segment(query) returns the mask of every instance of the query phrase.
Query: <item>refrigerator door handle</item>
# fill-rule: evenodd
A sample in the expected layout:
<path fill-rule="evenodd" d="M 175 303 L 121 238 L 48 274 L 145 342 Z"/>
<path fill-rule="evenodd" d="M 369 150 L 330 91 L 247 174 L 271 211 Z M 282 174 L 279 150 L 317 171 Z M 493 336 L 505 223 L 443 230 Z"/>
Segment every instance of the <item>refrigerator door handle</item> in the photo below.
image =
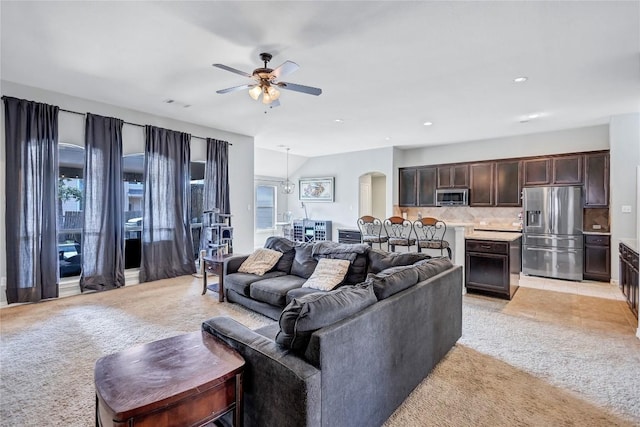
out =
<path fill-rule="evenodd" d="M 557 250 L 559 249 L 538 248 L 532 247 L 527 247 L 529 248 L 524 248 L 528 251 L 539 251 L 544 252 L 565 253 L 578 253 L 578 251 L 577 250 L 565 249 Z"/>

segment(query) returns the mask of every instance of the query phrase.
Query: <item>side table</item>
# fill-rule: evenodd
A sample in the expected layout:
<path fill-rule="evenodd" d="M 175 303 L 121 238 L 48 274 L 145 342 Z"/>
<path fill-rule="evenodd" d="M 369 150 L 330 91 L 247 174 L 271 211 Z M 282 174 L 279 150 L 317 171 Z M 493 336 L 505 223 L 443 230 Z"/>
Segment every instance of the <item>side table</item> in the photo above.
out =
<path fill-rule="evenodd" d="M 233 410 L 233 425 L 241 427 L 243 420 L 243 408 L 242 404 L 244 359 L 233 349 L 206 332 L 198 331 L 136 346 L 101 358 L 96 362 L 94 374 L 96 393 L 96 426 L 131 427 L 203 426 Z"/>
<path fill-rule="evenodd" d="M 216 254 L 218 255 L 207 256 L 203 257 L 204 266 L 203 281 L 203 289 L 202 296 L 206 293 L 208 289 L 218 293 L 219 297 L 219 302 L 224 302 L 224 275 L 226 272 L 226 262 L 234 255 L 230 254 Z M 207 273 L 212 273 L 218 275 L 218 284 L 207 285 Z"/>

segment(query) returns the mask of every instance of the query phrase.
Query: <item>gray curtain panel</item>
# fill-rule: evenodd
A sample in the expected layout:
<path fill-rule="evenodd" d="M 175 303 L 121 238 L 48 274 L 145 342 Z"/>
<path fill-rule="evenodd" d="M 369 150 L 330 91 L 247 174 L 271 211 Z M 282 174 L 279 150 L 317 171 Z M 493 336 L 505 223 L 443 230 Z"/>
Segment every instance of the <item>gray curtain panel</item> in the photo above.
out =
<path fill-rule="evenodd" d="M 8 303 L 38 302 L 42 299 L 58 297 L 58 262 L 56 210 L 57 204 L 58 160 L 58 107 L 10 97 L 3 97 L 5 106 L 6 192 L 6 221 L 7 299 Z"/>
<path fill-rule="evenodd" d="M 219 213 L 224 214 L 230 214 L 228 169 L 228 158 L 229 142 L 207 138 L 207 156 L 205 168 L 204 191 L 204 210 L 208 210 L 219 209 Z"/>
<path fill-rule="evenodd" d="M 100 116 L 87 113 L 85 131 L 85 171 L 83 239 L 82 248 L 82 272 L 80 280 L 80 290 L 106 290 L 124 286 L 124 246 L 123 229 L 124 225 L 123 200 L 122 134 L 123 120 Z"/>
<path fill-rule="evenodd" d="M 145 126 L 145 137 L 144 199 L 143 204 L 142 245 L 140 281 L 144 282 L 196 273 L 190 224 L 190 134 L 149 126 Z"/>

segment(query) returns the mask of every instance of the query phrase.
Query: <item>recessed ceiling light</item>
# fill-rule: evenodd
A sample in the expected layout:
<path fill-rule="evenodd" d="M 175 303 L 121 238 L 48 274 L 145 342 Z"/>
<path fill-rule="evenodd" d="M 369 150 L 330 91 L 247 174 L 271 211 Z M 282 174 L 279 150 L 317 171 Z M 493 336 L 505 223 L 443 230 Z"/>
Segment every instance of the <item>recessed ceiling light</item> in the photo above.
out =
<path fill-rule="evenodd" d="M 535 119 L 541 116 L 537 113 L 533 113 L 526 116 L 530 119 Z"/>
<path fill-rule="evenodd" d="M 525 76 L 521 76 L 514 79 L 514 82 L 519 83 L 523 83 L 527 81 L 529 79 Z"/>
<path fill-rule="evenodd" d="M 336 123 L 342 123 L 345 121 L 342 119 L 338 118 L 334 120 Z"/>
<path fill-rule="evenodd" d="M 433 124 L 432 122 L 428 121 L 427 121 L 422 124 L 425 126 L 432 126 Z"/>
<path fill-rule="evenodd" d="M 392 138 L 388 136 L 384 138 L 387 142 L 388 141 L 392 139 Z"/>

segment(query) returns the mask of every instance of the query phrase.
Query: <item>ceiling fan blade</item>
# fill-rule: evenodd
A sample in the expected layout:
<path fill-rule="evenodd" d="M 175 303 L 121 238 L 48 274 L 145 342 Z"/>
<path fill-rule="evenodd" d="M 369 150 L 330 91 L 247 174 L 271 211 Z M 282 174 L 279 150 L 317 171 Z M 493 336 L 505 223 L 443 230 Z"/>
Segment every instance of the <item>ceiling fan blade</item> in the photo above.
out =
<path fill-rule="evenodd" d="M 271 72 L 271 75 L 278 79 L 282 77 L 286 76 L 294 72 L 299 69 L 299 65 L 291 61 L 288 60 L 276 68 Z"/>
<path fill-rule="evenodd" d="M 227 66 L 223 64 L 211 64 L 215 67 L 237 74 L 247 77 L 251 78 L 253 76 L 252 75 L 237 69 Z"/>
<path fill-rule="evenodd" d="M 313 87 L 307 86 L 291 83 L 284 82 L 280 82 L 276 84 L 280 88 L 304 93 L 318 96 L 322 93 L 322 89 Z"/>
<path fill-rule="evenodd" d="M 220 94 L 224 94 L 238 91 L 246 89 L 249 89 L 255 86 L 254 84 L 246 84 L 240 86 L 232 87 L 216 91 L 216 93 Z"/>
<path fill-rule="evenodd" d="M 269 104 L 269 108 L 274 108 L 280 106 L 280 104 L 279 100 L 275 100 L 273 101 Z"/>

